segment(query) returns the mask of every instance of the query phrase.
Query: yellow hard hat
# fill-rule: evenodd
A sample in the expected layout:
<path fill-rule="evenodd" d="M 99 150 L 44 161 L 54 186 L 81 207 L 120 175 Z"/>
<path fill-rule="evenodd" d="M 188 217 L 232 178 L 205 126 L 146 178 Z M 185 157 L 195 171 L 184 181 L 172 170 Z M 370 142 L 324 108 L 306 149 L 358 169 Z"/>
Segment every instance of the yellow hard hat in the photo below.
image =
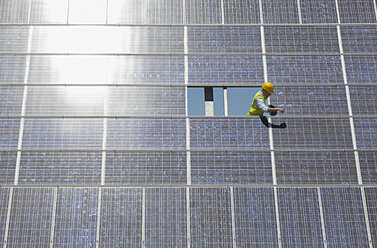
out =
<path fill-rule="evenodd" d="M 263 89 L 272 94 L 274 93 L 273 86 L 270 82 L 265 82 L 262 86 Z"/>

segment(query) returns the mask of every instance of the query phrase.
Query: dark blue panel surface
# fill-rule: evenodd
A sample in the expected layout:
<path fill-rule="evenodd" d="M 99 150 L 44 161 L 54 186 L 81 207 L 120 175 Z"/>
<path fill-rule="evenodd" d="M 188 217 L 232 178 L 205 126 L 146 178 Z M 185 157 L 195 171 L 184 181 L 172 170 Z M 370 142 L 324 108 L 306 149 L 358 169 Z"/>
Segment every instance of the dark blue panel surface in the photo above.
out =
<path fill-rule="evenodd" d="M 374 8 L 373 4 L 373 0 L 338 0 L 339 11 L 340 15 L 340 19 L 341 23 L 376 23 L 375 9 Z"/>
<path fill-rule="evenodd" d="M 8 210 L 9 195 L 10 189 L 8 188 L 0 188 L 0 244 L 2 244 L 4 243 L 4 239 L 6 224 L 6 222 Z"/>
<path fill-rule="evenodd" d="M 336 6 L 335 1 L 321 0 L 301 0 L 300 2 L 302 21 L 304 23 L 337 23 L 337 17 Z"/>
<path fill-rule="evenodd" d="M 261 23 L 260 19 L 259 0 L 227 0 L 223 2 L 224 16 L 224 24 L 238 24 Z"/>
<path fill-rule="evenodd" d="M 0 149 L 13 149 L 18 147 L 18 140 L 20 124 L 20 119 L 0 119 Z"/>
<path fill-rule="evenodd" d="M 366 119 L 355 118 L 354 121 L 355 130 L 357 147 L 358 149 L 362 149 L 369 148 L 376 149 L 377 147 L 377 119 L 375 118 L 364 118 Z"/>
<path fill-rule="evenodd" d="M 17 152 L 0 152 L 0 184 L 13 184 L 14 182 L 15 176 L 15 172 L 17 156 Z"/>
<path fill-rule="evenodd" d="M 365 188 L 366 202 L 368 211 L 368 215 L 370 228 L 372 240 L 372 245 L 375 247 L 377 244 L 377 197 L 376 199 L 377 192 L 377 188 Z"/>
<path fill-rule="evenodd" d="M 376 83 L 377 73 L 377 56 L 345 56 L 345 61 L 347 76 L 348 83 L 353 84 L 364 84 L 362 83 L 374 84 Z"/>
<path fill-rule="evenodd" d="M 377 115 L 377 86 L 350 86 L 349 88 L 351 101 L 352 111 L 353 115 Z"/>
<path fill-rule="evenodd" d="M 186 0 L 185 13 L 186 11 L 186 18 L 185 22 L 188 24 L 221 24 L 222 19 L 221 14 L 221 2 L 219 1 L 203 0 Z"/>
<path fill-rule="evenodd" d="M 345 53 L 377 53 L 377 26 L 353 26 L 345 27 L 341 27 L 341 33 L 342 39 L 343 49 Z"/>
<path fill-rule="evenodd" d="M 362 179 L 363 184 L 377 184 L 377 152 L 375 151 L 360 151 L 358 152 L 359 156 L 360 167 L 361 171 Z"/>
<path fill-rule="evenodd" d="M 267 1 L 262 1 L 263 19 L 263 23 L 274 23 L 272 24 L 281 23 L 299 23 L 299 21 L 297 1 L 293 0 L 288 0 L 280 2 L 277 2 L 273 0 L 269 0 Z"/>

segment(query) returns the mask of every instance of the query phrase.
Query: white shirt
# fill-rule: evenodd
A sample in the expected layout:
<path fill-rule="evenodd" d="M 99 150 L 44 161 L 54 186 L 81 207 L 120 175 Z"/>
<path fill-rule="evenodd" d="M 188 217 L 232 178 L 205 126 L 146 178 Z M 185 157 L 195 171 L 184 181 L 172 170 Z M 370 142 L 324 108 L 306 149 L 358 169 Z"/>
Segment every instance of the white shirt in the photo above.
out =
<path fill-rule="evenodd" d="M 264 102 L 261 98 L 257 98 L 256 103 L 257 107 L 262 110 L 262 111 L 267 112 L 269 107 Z M 262 91 L 259 92 L 263 95 Z"/>

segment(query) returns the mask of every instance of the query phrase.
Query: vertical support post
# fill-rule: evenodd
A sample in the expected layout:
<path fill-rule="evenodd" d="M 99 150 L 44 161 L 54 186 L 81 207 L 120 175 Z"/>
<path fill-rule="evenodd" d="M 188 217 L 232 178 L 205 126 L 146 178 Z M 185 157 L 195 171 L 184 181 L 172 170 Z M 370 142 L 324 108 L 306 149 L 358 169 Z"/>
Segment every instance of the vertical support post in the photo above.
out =
<path fill-rule="evenodd" d="M 236 245 L 236 234 L 235 223 L 235 219 L 234 202 L 234 196 L 233 187 L 230 187 L 231 204 L 231 208 L 232 224 L 232 232 L 233 244 L 233 248 L 234 248 L 238 247 Z"/>
<path fill-rule="evenodd" d="M 99 247 L 100 237 L 99 238 L 100 232 L 100 225 L 101 219 L 100 221 L 101 215 L 101 197 L 102 189 L 100 186 L 98 190 L 98 194 L 97 211 L 97 218 L 96 235 L 96 248 L 98 248 Z"/>
<path fill-rule="evenodd" d="M 225 23 L 225 19 L 224 4 L 224 0 L 221 0 L 221 11 L 222 17 L 221 15 L 222 25 L 226 24 Z"/>
<path fill-rule="evenodd" d="M 54 188 L 54 194 L 53 205 L 53 209 L 51 221 L 50 239 L 50 248 L 53 248 L 54 244 L 54 231 L 56 215 L 57 199 L 57 194 L 58 188 Z"/>
<path fill-rule="evenodd" d="M 146 195 L 146 190 L 144 187 L 142 190 L 142 247 L 145 247 L 145 218 L 146 210 L 146 206 L 145 199 L 146 201 L 145 193 Z"/>
<path fill-rule="evenodd" d="M 301 7 L 300 0 L 297 0 L 298 14 L 299 20 L 299 24 L 302 24 L 302 20 Z"/>
<path fill-rule="evenodd" d="M 325 226 L 324 218 L 321 195 L 320 189 L 319 187 L 317 188 L 318 198 L 319 206 L 321 222 L 322 234 L 323 241 L 324 247 L 325 248 L 327 248 L 327 242 Z"/>
<path fill-rule="evenodd" d="M 376 20 L 377 22 L 377 7 L 376 0 L 373 0 L 374 8 L 374 9 Z"/>
<path fill-rule="evenodd" d="M 67 15 L 66 25 L 67 24 L 69 24 L 69 20 L 70 10 L 70 4 L 71 0 L 68 0 Z"/>

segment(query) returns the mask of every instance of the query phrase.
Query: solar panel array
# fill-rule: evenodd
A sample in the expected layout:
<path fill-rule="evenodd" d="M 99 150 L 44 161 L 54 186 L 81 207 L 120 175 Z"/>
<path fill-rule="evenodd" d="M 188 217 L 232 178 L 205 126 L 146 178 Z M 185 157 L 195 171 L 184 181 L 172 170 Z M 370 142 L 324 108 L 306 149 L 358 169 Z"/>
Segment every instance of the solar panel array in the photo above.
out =
<path fill-rule="evenodd" d="M 0 5 L 0 246 L 7 247 L 299 247 L 377 247 L 377 7 L 376 0 L 215 0 L 1 0 Z M 287 122 L 286 129 L 267 129 L 257 117 L 206 117 L 188 116 L 187 87 L 205 87 L 259 86 L 265 81 L 272 81 L 277 92 L 270 98 L 271 104 L 285 108 L 287 113 L 269 119 L 274 123 Z"/>

